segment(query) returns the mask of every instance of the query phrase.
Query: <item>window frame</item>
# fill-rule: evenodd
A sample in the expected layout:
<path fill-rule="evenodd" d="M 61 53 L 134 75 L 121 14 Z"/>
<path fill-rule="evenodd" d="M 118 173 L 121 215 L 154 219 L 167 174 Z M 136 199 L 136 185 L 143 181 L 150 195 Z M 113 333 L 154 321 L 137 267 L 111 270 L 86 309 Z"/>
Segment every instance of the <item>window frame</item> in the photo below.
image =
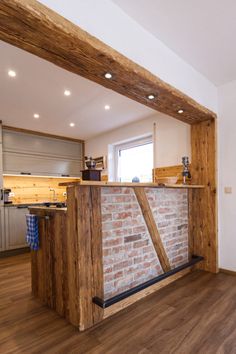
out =
<path fill-rule="evenodd" d="M 114 145 L 114 171 L 115 181 L 117 182 L 121 182 L 119 181 L 118 170 L 119 154 L 121 150 L 125 150 L 152 143 L 153 145 L 153 135 L 150 134 L 150 135 L 143 137 L 132 139 L 131 140 Z"/>

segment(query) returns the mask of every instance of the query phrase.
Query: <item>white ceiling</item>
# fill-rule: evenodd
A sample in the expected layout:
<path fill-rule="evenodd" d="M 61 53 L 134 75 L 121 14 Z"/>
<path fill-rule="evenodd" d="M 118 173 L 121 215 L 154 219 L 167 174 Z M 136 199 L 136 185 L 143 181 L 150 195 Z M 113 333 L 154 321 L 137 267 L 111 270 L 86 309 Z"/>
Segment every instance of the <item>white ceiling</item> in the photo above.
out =
<path fill-rule="evenodd" d="M 87 139 L 102 133 L 116 128 L 126 124 L 146 117 L 155 112 L 147 107 L 142 105 L 88 80 L 64 70 L 46 61 L 8 44 L 0 41 L 0 118 L 3 122 L 3 124 L 12 126 L 59 135 L 82 139 Z M 9 68 L 15 70 L 18 75 L 14 78 L 9 78 L 8 73 Z M 65 88 L 71 90 L 72 94 L 68 97 L 63 96 Z M 40 119 L 32 118 L 34 113 L 40 113 Z M 110 110 L 105 112 L 104 105 L 110 105 Z M 72 122 L 76 124 L 73 128 L 68 125 Z"/>
<path fill-rule="evenodd" d="M 137 22 L 160 40 L 177 54 L 201 73 L 217 86 L 236 79 L 236 47 L 235 43 L 236 25 L 236 0 L 132 0 L 111 0 L 115 3 L 125 12 Z"/>

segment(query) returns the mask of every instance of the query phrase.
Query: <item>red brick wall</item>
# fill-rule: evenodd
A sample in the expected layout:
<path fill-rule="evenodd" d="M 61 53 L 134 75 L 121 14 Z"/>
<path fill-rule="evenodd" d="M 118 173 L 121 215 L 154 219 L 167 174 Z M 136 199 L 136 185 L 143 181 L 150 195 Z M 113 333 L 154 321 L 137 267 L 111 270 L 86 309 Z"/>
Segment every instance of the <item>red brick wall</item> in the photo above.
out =
<path fill-rule="evenodd" d="M 162 269 L 153 247 L 152 242 L 139 206 L 132 188 L 116 187 L 104 187 L 102 190 L 102 223 L 103 245 L 104 281 L 105 298 L 109 298 L 146 281 L 162 273 Z M 178 189 L 161 189 L 147 188 L 146 193 L 164 245 L 172 267 L 173 268 L 188 261 L 188 212 L 187 191 Z"/>

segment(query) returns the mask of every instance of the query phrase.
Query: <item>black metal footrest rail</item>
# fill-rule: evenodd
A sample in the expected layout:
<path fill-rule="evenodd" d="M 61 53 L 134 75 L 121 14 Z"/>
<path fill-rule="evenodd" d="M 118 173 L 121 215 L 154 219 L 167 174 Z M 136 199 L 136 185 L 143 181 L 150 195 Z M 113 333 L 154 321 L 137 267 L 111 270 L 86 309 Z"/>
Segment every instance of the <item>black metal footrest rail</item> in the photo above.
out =
<path fill-rule="evenodd" d="M 191 260 L 187 263 L 184 264 L 156 277 L 152 279 L 133 288 L 119 294 L 109 299 L 105 300 L 101 299 L 98 297 L 94 297 L 93 300 L 94 303 L 104 309 L 112 305 L 133 295 L 143 290 L 148 287 L 157 283 L 183 270 L 190 267 L 203 260 L 204 258 L 200 256 L 193 255 Z"/>

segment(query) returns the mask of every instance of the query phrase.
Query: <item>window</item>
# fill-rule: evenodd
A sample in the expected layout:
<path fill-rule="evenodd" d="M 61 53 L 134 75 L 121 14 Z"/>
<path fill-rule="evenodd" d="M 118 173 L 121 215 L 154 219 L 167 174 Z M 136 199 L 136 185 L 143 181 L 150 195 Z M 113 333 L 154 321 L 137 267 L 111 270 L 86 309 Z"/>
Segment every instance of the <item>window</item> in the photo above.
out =
<path fill-rule="evenodd" d="M 136 178 L 138 178 L 140 182 L 152 182 L 153 154 L 153 149 L 152 136 L 144 139 L 140 139 L 116 146 L 115 152 L 116 156 L 116 180 L 122 182 L 131 182 Z"/>

